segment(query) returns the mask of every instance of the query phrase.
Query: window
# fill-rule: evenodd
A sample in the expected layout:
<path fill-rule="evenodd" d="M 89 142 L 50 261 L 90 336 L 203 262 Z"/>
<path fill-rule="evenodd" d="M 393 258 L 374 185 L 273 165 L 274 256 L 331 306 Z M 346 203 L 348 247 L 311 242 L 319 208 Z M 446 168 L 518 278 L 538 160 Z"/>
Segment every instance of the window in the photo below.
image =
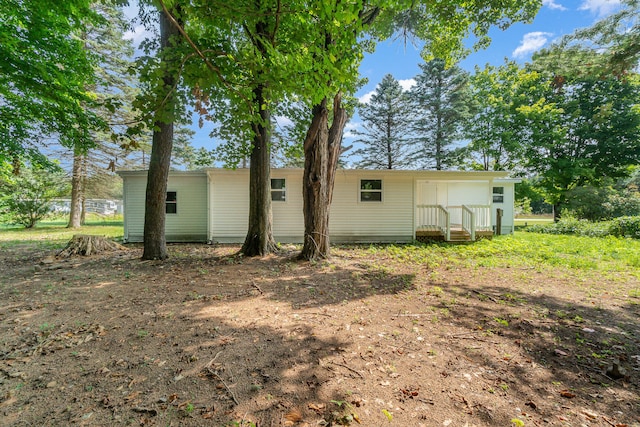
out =
<path fill-rule="evenodd" d="M 382 180 L 376 180 L 364 179 L 360 181 L 360 202 L 382 202 Z"/>
<path fill-rule="evenodd" d="M 496 203 L 503 203 L 504 201 L 504 187 L 493 187 L 493 202 Z"/>
<path fill-rule="evenodd" d="M 168 191 L 166 196 L 165 211 L 168 214 L 177 214 L 177 192 L 173 191 Z"/>
<path fill-rule="evenodd" d="M 271 179 L 271 201 L 278 201 L 282 202 L 286 201 L 286 186 L 285 179 Z"/>

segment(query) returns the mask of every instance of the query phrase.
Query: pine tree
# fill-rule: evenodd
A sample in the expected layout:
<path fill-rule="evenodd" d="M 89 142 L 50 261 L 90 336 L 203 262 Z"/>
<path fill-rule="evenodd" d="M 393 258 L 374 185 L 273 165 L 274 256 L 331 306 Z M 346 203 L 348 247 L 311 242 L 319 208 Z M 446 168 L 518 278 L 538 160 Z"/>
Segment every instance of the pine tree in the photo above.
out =
<path fill-rule="evenodd" d="M 94 147 L 90 149 L 76 143 L 72 151 L 73 159 L 71 177 L 71 202 L 68 228 L 78 228 L 84 221 L 85 212 L 84 205 L 88 188 L 112 187 L 116 163 L 127 155 L 128 148 L 121 146 L 112 139 L 112 134 L 124 132 L 125 123 L 131 121 L 131 112 L 129 108 L 135 95 L 134 84 L 129 73 L 133 51 L 131 40 L 122 39 L 127 23 L 121 9 L 113 1 L 102 1 L 93 3 L 92 8 L 103 20 L 99 24 L 88 26 L 79 37 L 83 42 L 83 48 L 96 58 L 95 72 L 95 82 L 86 88 L 98 102 L 90 108 L 94 114 L 110 125 L 108 129 L 90 132 Z"/>
<path fill-rule="evenodd" d="M 403 90 L 400 84 L 391 74 L 387 74 L 378 86 L 369 103 L 361 104 L 359 108 L 359 114 L 364 123 L 364 131 L 357 131 L 353 132 L 359 137 L 355 142 L 364 144 L 363 148 L 357 150 L 352 154 L 362 158 L 356 165 L 361 168 L 384 169 L 402 169 L 411 167 L 413 162 L 412 157 L 414 150 L 411 142 L 410 131 L 412 120 L 412 108 L 407 95 Z"/>
<path fill-rule="evenodd" d="M 416 159 L 422 168 L 441 170 L 455 163 L 452 146 L 456 140 L 460 138 L 462 128 L 468 113 L 469 98 L 468 91 L 468 74 L 457 66 L 446 68 L 444 60 L 436 59 L 420 65 L 422 73 L 416 77 L 416 85 L 410 90 L 410 96 L 413 102 L 417 117 L 414 123 L 415 140 L 420 146 Z"/>

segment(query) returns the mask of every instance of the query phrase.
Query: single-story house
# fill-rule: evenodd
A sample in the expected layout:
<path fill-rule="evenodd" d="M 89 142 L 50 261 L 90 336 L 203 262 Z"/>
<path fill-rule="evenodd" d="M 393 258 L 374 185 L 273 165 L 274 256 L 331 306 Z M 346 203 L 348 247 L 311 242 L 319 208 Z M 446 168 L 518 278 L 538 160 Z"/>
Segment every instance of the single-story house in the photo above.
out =
<path fill-rule="evenodd" d="M 518 179 L 509 179 L 507 172 L 463 171 L 368 170 L 339 169 L 336 174 L 333 201 L 330 213 L 330 236 L 332 242 L 410 242 L 416 240 L 472 240 L 497 233 L 506 234 L 514 231 L 514 186 Z M 211 168 L 195 171 L 171 171 L 168 178 L 165 231 L 167 242 L 199 242 L 240 243 L 244 241 L 248 227 L 249 196 L 249 169 L 232 170 Z M 303 169 L 271 169 L 271 185 L 274 239 L 280 242 L 302 242 L 304 232 L 302 187 Z M 130 242 L 143 242 L 145 198 L 147 171 L 118 171 L 124 182 L 124 240 Z"/>

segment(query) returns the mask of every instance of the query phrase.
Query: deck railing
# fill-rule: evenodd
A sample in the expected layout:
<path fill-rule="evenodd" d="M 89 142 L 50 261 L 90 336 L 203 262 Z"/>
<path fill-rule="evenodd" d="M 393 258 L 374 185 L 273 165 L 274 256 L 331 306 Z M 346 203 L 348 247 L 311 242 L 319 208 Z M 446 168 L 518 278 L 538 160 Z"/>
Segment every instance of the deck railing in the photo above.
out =
<path fill-rule="evenodd" d="M 428 228 L 433 227 L 438 229 L 444 233 L 446 240 L 450 240 L 450 216 L 448 211 L 441 205 L 417 205 L 417 224 L 418 228 L 423 227 Z"/>
<path fill-rule="evenodd" d="M 469 233 L 471 241 L 475 241 L 476 222 L 475 219 L 475 212 L 466 205 L 461 205 L 462 215 L 462 229 L 468 233 Z"/>
<path fill-rule="evenodd" d="M 478 230 L 487 231 L 492 230 L 491 219 L 491 211 L 489 205 L 464 205 L 467 209 L 471 210 L 474 214 L 475 220 L 475 229 Z"/>
<path fill-rule="evenodd" d="M 472 205 L 450 206 L 444 207 L 441 205 L 417 205 L 417 210 L 416 225 L 417 229 L 440 231 L 448 242 L 451 238 L 451 232 L 452 224 L 454 229 L 460 227 L 469 234 L 471 241 L 475 241 L 478 231 L 488 231 L 492 230 L 491 223 L 490 205 Z"/>

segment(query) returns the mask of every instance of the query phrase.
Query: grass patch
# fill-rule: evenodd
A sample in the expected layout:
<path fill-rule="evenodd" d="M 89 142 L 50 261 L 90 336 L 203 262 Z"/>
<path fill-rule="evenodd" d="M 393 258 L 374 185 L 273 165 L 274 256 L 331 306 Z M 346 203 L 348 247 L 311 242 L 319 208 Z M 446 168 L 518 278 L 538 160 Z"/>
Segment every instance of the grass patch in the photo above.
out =
<path fill-rule="evenodd" d="M 43 248 L 55 248 L 62 247 L 76 234 L 86 234 L 99 235 L 115 239 L 122 239 L 123 235 L 123 221 L 122 216 L 113 216 L 107 217 L 95 215 L 89 215 L 84 226 L 77 229 L 70 229 L 66 228 L 67 220 L 63 218 L 55 218 L 46 220 L 38 223 L 37 226 L 31 229 L 26 229 L 18 226 L 4 225 L 0 225 L 0 248 L 5 249 L 16 245 L 31 244 Z"/>
<path fill-rule="evenodd" d="M 491 240 L 483 240 L 467 245 L 457 245 L 441 244 L 423 245 L 419 244 L 402 246 L 395 245 L 385 246 L 373 246 L 368 250 L 373 254 L 382 253 L 402 261 L 425 265 L 430 268 L 446 264 L 471 266 L 529 268 L 561 267 L 574 270 L 610 272 L 636 272 L 640 263 L 640 240 L 619 238 L 609 236 L 600 238 L 560 235 L 552 235 L 526 232 L 517 232 L 512 235 L 495 237 Z"/>

